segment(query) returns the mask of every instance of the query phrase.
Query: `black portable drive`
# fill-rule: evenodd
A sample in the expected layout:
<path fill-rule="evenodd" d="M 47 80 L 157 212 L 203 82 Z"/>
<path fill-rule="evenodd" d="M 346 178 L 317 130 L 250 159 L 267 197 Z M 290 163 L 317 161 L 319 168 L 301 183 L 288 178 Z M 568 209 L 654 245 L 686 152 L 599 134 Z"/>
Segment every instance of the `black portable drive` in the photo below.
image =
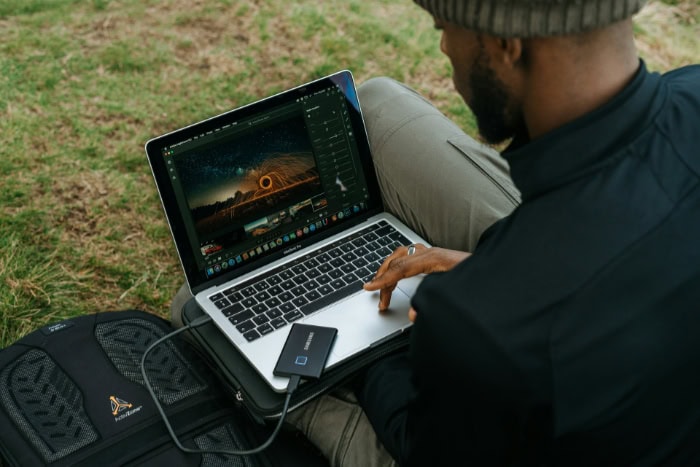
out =
<path fill-rule="evenodd" d="M 316 379 L 320 377 L 333 344 L 338 330 L 334 328 L 294 323 L 289 334 L 273 372 L 276 376 L 287 376 L 298 375 L 303 377 Z"/>

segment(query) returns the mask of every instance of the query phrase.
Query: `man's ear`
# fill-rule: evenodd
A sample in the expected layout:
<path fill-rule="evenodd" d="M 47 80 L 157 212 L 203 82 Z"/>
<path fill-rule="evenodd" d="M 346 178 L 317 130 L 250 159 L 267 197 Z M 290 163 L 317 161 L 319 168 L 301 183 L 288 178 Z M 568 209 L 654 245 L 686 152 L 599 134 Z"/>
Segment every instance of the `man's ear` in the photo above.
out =
<path fill-rule="evenodd" d="M 525 52 L 523 40 L 519 38 L 502 38 L 488 35 L 484 35 L 483 39 L 490 56 L 492 65 L 503 66 L 509 68 L 514 68 L 522 66 L 525 59 Z"/>
<path fill-rule="evenodd" d="M 512 66 L 520 66 L 524 64 L 525 60 L 525 49 L 523 40 L 519 38 L 510 38 L 508 39 L 502 39 L 502 49 L 504 50 L 504 54 L 506 58 Z"/>

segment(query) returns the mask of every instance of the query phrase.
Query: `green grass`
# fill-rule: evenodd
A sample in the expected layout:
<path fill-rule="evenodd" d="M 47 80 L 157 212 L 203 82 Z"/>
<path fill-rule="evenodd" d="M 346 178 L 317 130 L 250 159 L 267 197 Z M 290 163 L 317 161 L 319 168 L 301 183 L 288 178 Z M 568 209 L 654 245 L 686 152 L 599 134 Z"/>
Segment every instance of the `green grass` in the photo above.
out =
<path fill-rule="evenodd" d="M 0 251 L 0 348 L 47 322 L 96 311 L 136 308 L 163 315 L 183 279 L 142 147 L 149 138 L 338 69 L 350 68 L 359 82 L 377 75 L 387 75 L 412 85 L 469 132 L 473 132 L 473 118 L 451 87 L 449 62 L 439 53 L 439 33 L 433 29 L 431 18 L 409 0 L 286 1 L 183 0 L 7 0 L 0 3 Z M 681 0 L 670 5 L 657 3 L 638 25 L 640 49 L 652 68 L 664 70 L 698 60 L 698 8 Z"/>

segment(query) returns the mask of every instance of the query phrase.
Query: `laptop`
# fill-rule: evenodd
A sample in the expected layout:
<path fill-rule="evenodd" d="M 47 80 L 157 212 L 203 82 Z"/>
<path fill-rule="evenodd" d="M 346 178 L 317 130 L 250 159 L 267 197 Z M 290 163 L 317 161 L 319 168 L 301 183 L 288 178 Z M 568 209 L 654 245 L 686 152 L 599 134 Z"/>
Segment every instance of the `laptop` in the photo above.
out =
<path fill-rule="evenodd" d="M 421 278 L 402 279 L 392 296 L 390 311 L 378 313 L 378 293 L 365 292 L 361 286 L 372 278 L 383 261 L 397 246 L 426 241 L 384 210 L 352 74 L 347 69 L 149 140 L 145 149 L 189 288 L 202 309 L 276 392 L 284 392 L 289 379 L 272 373 L 293 322 L 337 328 L 337 336 L 325 368 L 332 367 L 407 330 L 411 325 L 407 317 L 409 302 Z"/>

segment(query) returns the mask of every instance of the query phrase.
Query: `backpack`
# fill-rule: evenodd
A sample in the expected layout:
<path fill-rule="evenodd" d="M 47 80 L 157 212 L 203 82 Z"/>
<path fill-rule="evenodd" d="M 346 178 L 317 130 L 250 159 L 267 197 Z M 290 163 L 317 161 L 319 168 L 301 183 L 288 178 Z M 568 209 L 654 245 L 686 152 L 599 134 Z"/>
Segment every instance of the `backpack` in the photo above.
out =
<path fill-rule="evenodd" d="M 46 326 L 27 335 L 0 352 L 0 457 L 6 466 L 109 466 L 113 465 L 184 466 L 212 466 L 229 465 L 247 467 L 282 465 L 326 466 L 326 461 L 301 434 L 283 429 L 270 448 L 254 456 L 233 456 L 214 454 L 185 454 L 174 445 L 144 383 L 140 368 L 141 355 L 149 345 L 172 330 L 168 322 L 154 315 L 135 310 L 81 316 Z M 237 450 L 254 448 L 266 440 L 274 427 L 252 418 L 236 399 L 228 385 L 218 379 L 188 341 L 178 335 L 156 347 L 146 361 L 146 371 L 154 391 L 183 445 L 195 449 L 222 449 Z"/>

